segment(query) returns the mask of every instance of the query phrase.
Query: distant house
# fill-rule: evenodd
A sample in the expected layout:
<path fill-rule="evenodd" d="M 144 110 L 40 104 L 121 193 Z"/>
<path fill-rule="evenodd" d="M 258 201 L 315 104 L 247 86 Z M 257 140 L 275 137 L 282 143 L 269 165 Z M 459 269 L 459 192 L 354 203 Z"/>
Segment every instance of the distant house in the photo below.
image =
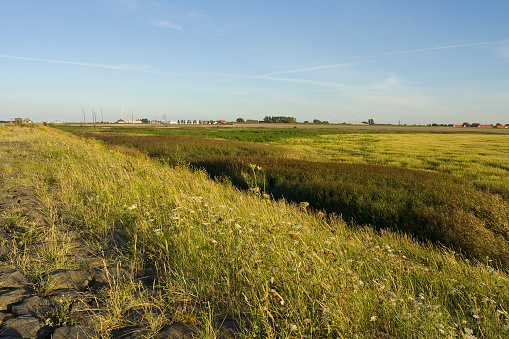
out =
<path fill-rule="evenodd" d="M 15 118 L 14 120 L 14 124 L 17 125 L 21 126 L 22 125 L 28 125 L 34 123 L 28 118 Z M 11 125 L 12 123 L 12 118 L 11 120 Z"/>
<path fill-rule="evenodd" d="M 464 125 L 460 124 L 454 124 L 453 127 L 466 127 Z"/>
<path fill-rule="evenodd" d="M 500 128 L 509 128 L 509 127 L 507 124 L 506 126 L 502 125 L 498 125 L 495 127 Z"/>
<path fill-rule="evenodd" d="M 217 123 L 220 124 L 227 124 L 227 121 L 223 120 L 218 120 Z"/>
<path fill-rule="evenodd" d="M 480 125 L 477 127 L 482 128 L 493 128 L 493 126 L 491 125 Z"/>

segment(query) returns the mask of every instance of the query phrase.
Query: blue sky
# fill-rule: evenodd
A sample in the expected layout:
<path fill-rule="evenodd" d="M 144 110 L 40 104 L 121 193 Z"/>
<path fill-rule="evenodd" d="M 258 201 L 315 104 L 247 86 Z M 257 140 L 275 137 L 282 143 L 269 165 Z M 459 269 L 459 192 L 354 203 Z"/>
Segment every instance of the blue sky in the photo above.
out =
<path fill-rule="evenodd" d="M 0 121 L 15 117 L 29 117 L 36 121 L 83 121 L 83 109 L 88 121 L 95 109 L 99 120 L 118 120 L 124 105 L 124 114 L 130 115 L 134 105 L 135 118 L 161 119 L 165 112 L 167 120 L 190 119 L 261 119 L 265 116 L 294 116 L 299 121 L 318 119 L 333 122 L 360 122 L 372 118 L 376 123 L 413 124 L 476 122 L 509 124 L 509 1 L 482 1 L 460 0 L 395 1 L 331 0 L 299 1 L 200 1 L 98 0 L 80 1 L 0 0 Z"/>

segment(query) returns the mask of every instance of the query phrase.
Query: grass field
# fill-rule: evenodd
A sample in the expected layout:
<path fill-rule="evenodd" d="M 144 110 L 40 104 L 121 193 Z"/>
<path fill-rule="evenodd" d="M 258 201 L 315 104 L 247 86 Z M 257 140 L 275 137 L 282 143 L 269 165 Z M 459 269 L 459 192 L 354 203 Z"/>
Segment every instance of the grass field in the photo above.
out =
<path fill-rule="evenodd" d="M 304 151 L 308 160 L 350 163 L 377 164 L 420 169 L 425 169 L 448 173 L 470 180 L 478 186 L 504 195 L 505 198 L 509 198 L 509 169 L 507 158 L 509 151 L 508 135 L 506 130 L 488 129 L 489 130 L 442 128 L 411 127 L 391 128 L 343 127 L 325 126 L 329 128 L 316 129 L 311 126 L 304 128 L 175 128 L 168 129 L 162 128 L 97 127 L 62 126 L 63 129 L 74 132 L 143 133 L 153 135 L 192 135 L 209 138 L 258 143 L 289 147 L 298 151 Z"/>
<path fill-rule="evenodd" d="M 422 128 L 410 128 L 386 130 L 321 129 L 221 128 L 161 128 L 141 127 L 91 128 L 92 133 L 81 127 L 71 128 L 82 135 L 98 138 L 112 145 L 134 147 L 169 164 L 188 163 L 195 167 L 206 169 L 209 174 L 220 180 L 226 179 L 241 189 L 257 189 L 278 199 L 283 198 L 297 203 L 305 199 L 313 209 L 336 214 L 357 224 L 368 224 L 380 229 L 384 228 L 403 231 L 423 240 L 445 245 L 471 258 L 482 260 L 488 257 L 498 265 L 509 265 L 509 204 L 497 195 L 508 198 L 506 166 L 504 152 L 506 134 L 464 132 L 450 128 L 448 133 L 438 133 L 430 128 L 425 134 Z M 248 170 L 248 163 L 264 167 L 256 181 L 256 173 Z M 486 240 L 478 242 L 474 233 Z"/>
<path fill-rule="evenodd" d="M 132 311 L 143 308 L 138 334 L 150 338 L 167 323 L 183 322 L 197 327 L 197 337 L 214 338 L 218 336 L 217 325 L 229 320 L 238 325 L 237 337 L 250 338 L 505 338 L 509 336 L 509 280 L 505 272 L 492 267 L 489 261 L 477 263 L 465 261 L 446 249 L 420 243 L 401 233 L 349 227 L 340 219 L 312 213 L 297 205 L 263 198 L 211 180 L 202 172 L 193 172 L 182 166 L 171 167 L 135 152 L 128 154 L 107 148 L 95 141 L 85 140 L 46 128 L 20 128 L 2 127 L 0 131 L 0 153 L 3 184 L 34 187 L 46 203 L 45 213 L 55 221 L 53 232 L 79 230 L 89 246 L 107 261 L 121 265 L 135 276 L 150 264 L 157 267 L 157 286 L 154 294 L 142 293 L 132 280 L 112 280 L 108 292 L 96 295 L 105 309 L 97 315 L 96 328 L 105 339 L 116 328 L 130 323 Z M 56 248 L 50 257 L 63 260 L 46 260 L 47 254 L 37 260 L 21 260 L 44 233 L 32 232 L 26 234 L 20 233 L 16 243 L 20 250 L 8 254 L 9 263 L 23 270 L 42 273 L 71 264 Z M 5 211 L 1 218 L 10 218 L 10 223 L 23 223 Z M 66 215 L 65 222 L 59 221 L 58 215 Z"/>

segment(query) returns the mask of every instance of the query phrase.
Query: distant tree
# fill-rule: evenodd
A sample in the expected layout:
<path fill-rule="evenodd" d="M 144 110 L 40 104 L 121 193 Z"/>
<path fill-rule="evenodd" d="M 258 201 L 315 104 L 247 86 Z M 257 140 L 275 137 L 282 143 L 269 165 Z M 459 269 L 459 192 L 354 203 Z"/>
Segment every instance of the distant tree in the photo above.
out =
<path fill-rule="evenodd" d="M 245 123 L 245 120 L 242 118 L 237 118 L 236 121 L 238 123 Z"/>
<path fill-rule="evenodd" d="M 472 125 L 470 123 L 466 122 L 464 122 L 463 125 L 465 127 L 472 127 Z"/>
<path fill-rule="evenodd" d="M 496 126 L 502 126 L 502 124 L 500 123 L 496 123 L 495 127 Z"/>
<path fill-rule="evenodd" d="M 323 122 L 317 119 L 314 119 L 313 122 L 315 124 L 320 124 Z"/>
<path fill-rule="evenodd" d="M 296 119 L 295 117 L 277 116 L 266 116 L 263 121 L 266 123 L 296 123 Z"/>
<path fill-rule="evenodd" d="M 304 123 L 307 124 L 310 122 L 306 120 L 305 119 Z"/>
<path fill-rule="evenodd" d="M 466 127 L 477 127 L 481 124 L 479 123 L 475 122 L 473 123 L 469 126 Z"/>
<path fill-rule="evenodd" d="M 143 118 L 142 120 L 141 118 L 141 122 L 144 124 L 149 124 L 149 120 L 147 118 Z"/>

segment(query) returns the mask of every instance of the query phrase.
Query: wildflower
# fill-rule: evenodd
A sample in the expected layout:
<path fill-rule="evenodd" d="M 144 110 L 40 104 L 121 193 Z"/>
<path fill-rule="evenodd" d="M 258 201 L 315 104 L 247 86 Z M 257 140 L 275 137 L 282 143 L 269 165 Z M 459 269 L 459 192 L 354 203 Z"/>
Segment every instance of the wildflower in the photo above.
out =
<path fill-rule="evenodd" d="M 137 208 L 137 205 L 135 204 L 131 204 L 133 205 L 127 208 L 130 210 L 132 210 Z"/>
<path fill-rule="evenodd" d="M 379 318 L 375 315 L 373 315 L 372 317 L 371 315 L 370 321 L 373 322 L 377 320 Z"/>
<path fill-rule="evenodd" d="M 249 188 L 249 191 L 254 194 L 258 194 L 260 193 L 260 189 L 259 187 L 255 187 L 253 188 Z"/>
<path fill-rule="evenodd" d="M 294 332 L 298 330 L 298 327 L 294 324 L 290 324 L 289 327 L 290 331 Z"/>
<path fill-rule="evenodd" d="M 303 324 L 310 324 L 311 323 L 311 319 L 307 318 L 306 319 L 305 318 L 303 322 L 305 323 Z"/>
<path fill-rule="evenodd" d="M 477 338 L 474 334 L 472 329 L 468 328 L 464 328 L 465 336 L 466 339 L 473 339 Z"/>
<path fill-rule="evenodd" d="M 207 241 L 213 244 L 217 244 L 217 241 L 215 239 L 211 238 L 210 237 Z"/>
<path fill-rule="evenodd" d="M 309 203 L 307 202 L 301 202 L 296 206 L 303 209 L 304 209 L 308 207 L 309 205 Z"/>
<path fill-rule="evenodd" d="M 254 171 L 257 166 L 257 165 L 249 163 L 248 166 L 250 169 Z"/>

